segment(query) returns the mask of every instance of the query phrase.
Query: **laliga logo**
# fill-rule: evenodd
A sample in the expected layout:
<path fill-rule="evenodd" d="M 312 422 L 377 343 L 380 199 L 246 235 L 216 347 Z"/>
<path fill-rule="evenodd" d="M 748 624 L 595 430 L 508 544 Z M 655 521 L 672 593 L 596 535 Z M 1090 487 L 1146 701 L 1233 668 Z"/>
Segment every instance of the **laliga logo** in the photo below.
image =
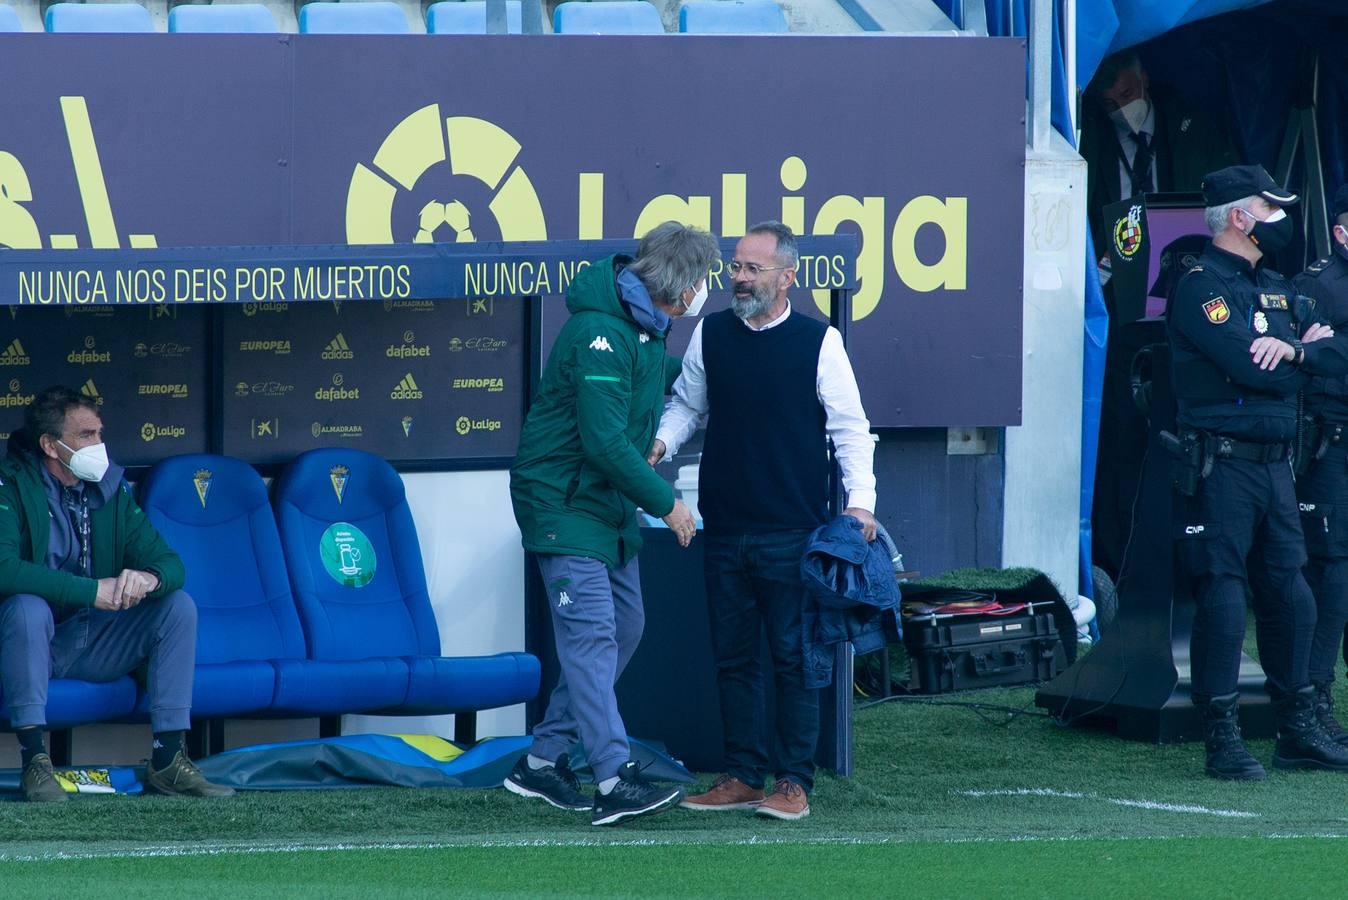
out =
<path fill-rule="evenodd" d="M 357 163 L 349 184 L 345 216 L 347 241 L 351 244 L 393 244 L 393 210 L 399 191 L 411 191 L 423 174 L 436 165 L 448 163 L 452 175 L 472 177 L 488 187 L 493 194 L 488 206 L 499 227 L 502 241 L 546 240 L 546 224 L 538 197 L 526 173 L 514 163 L 521 146 L 512 136 L 491 122 L 468 116 L 442 118 L 438 104 L 431 104 L 410 114 L 391 131 L 374 156 L 372 167 Z M 437 240 L 441 226 L 447 226 L 454 242 L 475 241 L 471 212 L 461 201 L 451 198 L 446 203 L 434 199 L 420 210 L 413 242 L 426 243 Z"/>

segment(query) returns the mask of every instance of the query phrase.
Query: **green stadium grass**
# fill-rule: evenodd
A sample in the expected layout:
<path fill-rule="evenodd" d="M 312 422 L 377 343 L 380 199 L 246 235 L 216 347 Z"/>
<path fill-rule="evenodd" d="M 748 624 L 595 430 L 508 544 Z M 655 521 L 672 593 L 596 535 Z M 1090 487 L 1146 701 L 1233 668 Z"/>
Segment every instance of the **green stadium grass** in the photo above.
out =
<path fill-rule="evenodd" d="M 1150 746 L 1083 729 L 1061 727 L 1032 708 L 1033 687 L 1016 687 L 881 704 L 855 713 L 857 773 L 849 781 L 821 774 L 808 819 L 790 823 L 761 820 L 747 814 L 674 811 L 609 830 L 591 827 L 586 814 L 568 813 L 502 791 L 372 789 L 240 795 L 233 800 L 209 802 L 151 797 L 81 797 L 57 807 L 0 802 L 0 883 L 6 896 L 199 896 L 203 897 L 491 895 L 508 896 L 748 896 L 785 893 L 1040 896 L 1108 893 L 1115 896 L 1272 891 L 1288 896 L 1316 894 L 1317 871 L 1341 871 L 1348 838 L 1348 775 L 1270 770 L 1268 782 L 1229 784 L 1203 776 L 1201 745 Z M 1025 711 L 1023 715 L 944 704 L 968 702 Z M 1268 764 L 1271 741 L 1253 741 L 1250 749 Z"/>
<path fill-rule="evenodd" d="M 877 845 L 518 847 L 388 850 L 190 858 L 90 860 L 8 864 L 2 874 L 7 896 L 80 898 L 97 897 L 246 900 L 256 897 L 314 898 L 529 897 L 641 896 L 646 897 L 996 897 L 1013 898 L 1103 896 L 1114 898 L 1273 896 L 1281 898 L 1323 898 L 1340 887 L 1342 842 L 1312 838 L 1283 840 L 1201 837 L 1170 840 L 1098 839 L 1068 842 L 948 844 L 921 843 Z"/>

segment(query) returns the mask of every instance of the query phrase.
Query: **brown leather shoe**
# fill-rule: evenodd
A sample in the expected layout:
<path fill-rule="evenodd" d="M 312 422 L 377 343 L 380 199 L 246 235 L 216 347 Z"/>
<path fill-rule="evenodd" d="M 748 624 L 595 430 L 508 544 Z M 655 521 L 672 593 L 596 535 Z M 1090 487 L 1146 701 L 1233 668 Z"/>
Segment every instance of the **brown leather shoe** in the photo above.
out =
<path fill-rule="evenodd" d="M 807 796 L 801 786 L 787 779 L 779 779 L 776 783 L 774 789 L 756 809 L 756 815 L 785 820 L 796 820 L 808 816 L 810 811 Z"/>
<path fill-rule="evenodd" d="M 715 811 L 728 810 L 754 809 L 765 799 L 764 791 L 760 788 L 754 788 L 729 775 L 720 775 L 707 792 L 685 798 L 680 805 L 686 809 Z"/>
<path fill-rule="evenodd" d="M 151 771 L 148 765 L 144 785 L 148 792 L 169 796 L 186 796 L 202 798 L 216 798 L 233 796 L 236 792 L 231 787 L 211 783 L 207 780 L 182 750 L 178 750 L 169 766 L 157 771 Z"/>
<path fill-rule="evenodd" d="M 21 788 L 26 801 L 33 802 L 63 802 L 67 800 L 67 794 L 55 776 L 52 763 L 48 753 L 36 754 L 23 770 L 21 778 Z"/>

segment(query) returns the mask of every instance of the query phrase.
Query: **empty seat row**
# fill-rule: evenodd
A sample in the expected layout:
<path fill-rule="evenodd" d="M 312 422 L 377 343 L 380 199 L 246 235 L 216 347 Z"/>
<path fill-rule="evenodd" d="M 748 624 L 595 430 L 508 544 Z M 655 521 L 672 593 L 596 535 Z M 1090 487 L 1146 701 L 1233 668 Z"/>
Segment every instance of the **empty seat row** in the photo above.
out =
<path fill-rule="evenodd" d="M 554 31 L 565 34 L 664 34 L 664 28 L 658 10 L 646 0 L 572 0 L 557 5 L 553 19 Z M 680 7 L 679 30 L 684 33 L 752 34 L 788 32 L 783 9 L 773 0 L 689 0 Z M 311 2 L 301 7 L 298 19 L 300 34 L 385 34 L 408 33 L 410 28 L 401 6 L 386 0 L 363 2 Z M 148 10 L 137 3 L 66 3 L 49 5 L 45 17 L 45 30 L 56 33 L 153 33 L 155 29 Z M 273 14 L 262 4 L 177 5 L 169 12 L 168 31 L 172 33 L 274 33 L 280 31 Z M 442 0 L 426 9 L 428 34 L 481 34 L 487 31 L 487 0 Z M 522 32 L 521 0 L 506 0 L 507 31 L 515 35 Z M 0 5 L 0 32 L 23 31 L 17 13 L 9 6 Z"/>
<path fill-rule="evenodd" d="M 140 499 L 148 518 L 182 557 L 188 575 L 185 587 L 198 609 L 197 655 L 192 711 L 195 720 L 252 717 L 327 717 L 350 713 L 389 715 L 463 714 L 525 702 L 537 694 L 540 676 L 539 660 L 525 652 L 476 657 L 441 657 L 438 626 L 429 599 L 419 543 L 400 477 L 383 459 L 358 451 L 326 448 L 301 455 L 278 477 L 272 501 L 259 474 L 243 461 L 212 455 L 179 456 L 156 465 L 141 486 Z M 104 685 L 63 679 L 52 681 L 48 706 L 49 726 L 56 728 L 107 720 L 147 721 L 148 697 L 128 677 Z"/>

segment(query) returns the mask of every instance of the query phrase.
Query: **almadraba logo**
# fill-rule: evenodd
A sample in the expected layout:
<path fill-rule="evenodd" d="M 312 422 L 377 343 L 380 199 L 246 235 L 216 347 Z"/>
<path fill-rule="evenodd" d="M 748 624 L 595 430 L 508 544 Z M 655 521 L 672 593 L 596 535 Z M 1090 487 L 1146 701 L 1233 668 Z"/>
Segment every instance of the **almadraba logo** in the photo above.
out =
<path fill-rule="evenodd" d="M 545 240 L 547 236 L 543 211 L 536 192 L 524 170 L 514 163 L 522 148 L 517 140 L 494 123 L 470 116 L 442 117 L 439 104 L 427 105 L 407 116 L 393 128 L 374 155 L 372 165 L 357 163 L 349 184 L 345 216 L 346 234 L 348 244 L 394 244 L 394 208 L 401 192 L 410 192 L 426 172 L 437 166 L 448 165 L 448 175 L 469 177 L 484 185 L 491 198 L 485 203 L 499 229 L 499 238 L 508 241 Z M 473 242 L 482 230 L 474 221 L 484 213 L 460 198 L 440 196 L 416 209 L 415 219 L 399 225 L 400 239 L 426 242 L 442 241 Z"/>

